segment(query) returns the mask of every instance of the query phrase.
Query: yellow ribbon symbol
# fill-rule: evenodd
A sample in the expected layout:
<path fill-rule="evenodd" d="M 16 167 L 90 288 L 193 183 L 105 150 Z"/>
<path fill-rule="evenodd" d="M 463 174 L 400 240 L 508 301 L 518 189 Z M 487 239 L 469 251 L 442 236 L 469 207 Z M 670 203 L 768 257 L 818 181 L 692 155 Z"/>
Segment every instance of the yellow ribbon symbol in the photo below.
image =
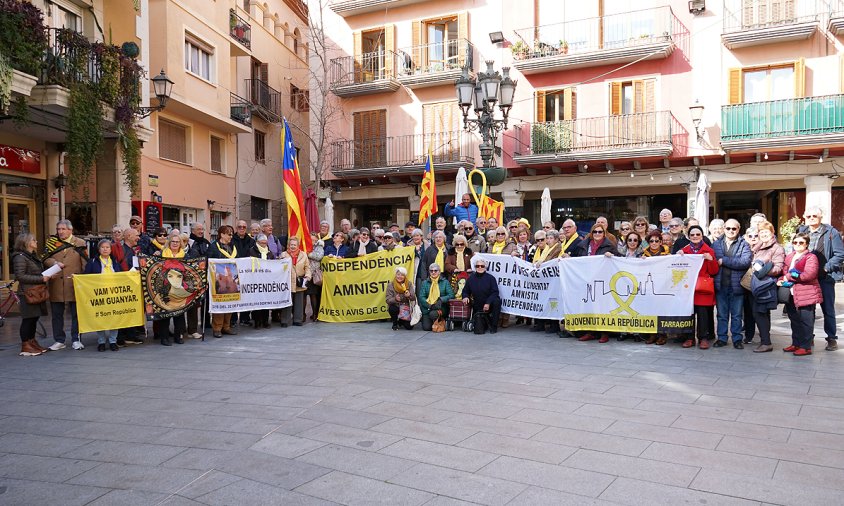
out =
<path fill-rule="evenodd" d="M 619 305 L 619 307 L 611 311 L 610 314 L 618 314 L 625 311 L 632 316 L 638 316 L 639 313 L 634 310 L 631 305 L 637 294 L 638 286 L 638 280 L 631 273 L 623 271 L 619 271 L 610 279 L 610 287 L 611 293 L 614 299 Z M 632 289 L 629 297 L 625 300 L 617 293 L 616 286 L 618 281 L 623 278 L 629 279 L 632 283 Z"/>
<path fill-rule="evenodd" d="M 473 169 L 468 176 L 469 187 L 470 191 L 479 210 L 483 208 L 482 205 L 487 197 L 487 182 L 485 174 L 481 171 L 477 169 Z M 476 192 L 475 187 L 472 183 L 472 176 L 476 174 L 480 175 L 482 183 L 481 188 L 481 194 L 480 199 Z"/>

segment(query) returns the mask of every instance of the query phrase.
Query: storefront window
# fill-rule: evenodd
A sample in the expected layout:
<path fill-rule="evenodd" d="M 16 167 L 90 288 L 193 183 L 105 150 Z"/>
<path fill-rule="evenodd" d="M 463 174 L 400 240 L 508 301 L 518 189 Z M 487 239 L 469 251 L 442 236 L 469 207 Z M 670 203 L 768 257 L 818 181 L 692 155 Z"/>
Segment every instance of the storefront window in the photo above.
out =
<path fill-rule="evenodd" d="M 637 216 L 642 215 L 647 217 L 650 223 L 655 223 L 658 218 L 659 211 L 664 208 L 670 209 L 679 217 L 686 208 L 686 194 L 676 195 L 659 195 L 636 197 L 612 197 L 604 198 L 600 197 L 580 199 L 558 199 L 552 200 L 551 213 L 555 225 L 559 228 L 566 219 L 572 219 L 577 223 L 578 229 L 581 233 L 588 233 L 591 227 L 599 216 L 606 217 L 612 230 L 616 230 L 621 221 L 631 221 Z"/>

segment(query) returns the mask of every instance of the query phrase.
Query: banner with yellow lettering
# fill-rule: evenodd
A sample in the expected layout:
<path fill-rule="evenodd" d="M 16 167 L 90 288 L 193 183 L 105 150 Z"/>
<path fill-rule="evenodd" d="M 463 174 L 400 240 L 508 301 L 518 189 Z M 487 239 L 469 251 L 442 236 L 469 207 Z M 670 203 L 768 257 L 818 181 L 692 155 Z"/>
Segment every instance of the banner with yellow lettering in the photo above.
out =
<path fill-rule="evenodd" d="M 145 319 L 140 274 L 136 271 L 96 274 L 81 274 L 73 276 L 73 282 L 80 333 L 120 329 L 144 325 Z"/>
<path fill-rule="evenodd" d="M 382 251 L 351 259 L 345 259 L 324 257 L 321 264 L 323 273 L 322 298 L 319 316 L 319 321 L 332 322 L 357 322 L 390 318 L 385 298 L 387 285 L 393 281 L 396 267 L 405 267 L 409 273 L 413 273 L 414 247 L 398 247 L 391 251 Z"/>

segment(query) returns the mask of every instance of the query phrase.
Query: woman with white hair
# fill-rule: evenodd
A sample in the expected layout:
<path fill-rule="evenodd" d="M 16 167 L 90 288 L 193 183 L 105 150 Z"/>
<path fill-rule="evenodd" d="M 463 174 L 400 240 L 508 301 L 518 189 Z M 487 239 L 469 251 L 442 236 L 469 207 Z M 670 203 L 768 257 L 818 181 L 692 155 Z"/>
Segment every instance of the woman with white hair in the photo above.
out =
<path fill-rule="evenodd" d="M 386 294 L 386 301 L 392 325 L 392 330 L 397 330 L 400 326 L 407 330 L 412 330 L 413 327 L 410 322 L 410 316 L 412 313 L 412 305 L 416 301 L 415 288 L 408 276 L 407 270 L 400 266 L 396 268 L 393 281 L 387 285 Z"/>
<path fill-rule="evenodd" d="M 454 293 L 450 284 L 442 274 L 441 269 L 438 263 L 434 262 L 428 268 L 429 277 L 423 281 L 420 287 L 419 298 L 419 302 L 422 315 L 422 330 L 431 332 L 434 321 L 441 318 L 445 320 L 448 316 L 449 307 L 448 301 L 454 298 Z"/>
<path fill-rule="evenodd" d="M 425 251 L 420 267 L 422 269 L 421 274 L 423 276 L 429 272 L 429 268 L 431 264 L 436 263 L 440 268 L 444 268 L 446 259 L 448 255 L 447 250 L 447 236 L 442 230 L 437 230 L 432 233 L 431 244 Z"/>
<path fill-rule="evenodd" d="M 725 221 L 722 219 L 716 218 L 711 220 L 708 227 L 710 241 L 714 243 L 717 240 L 724 235 L 725 231 Z"/>

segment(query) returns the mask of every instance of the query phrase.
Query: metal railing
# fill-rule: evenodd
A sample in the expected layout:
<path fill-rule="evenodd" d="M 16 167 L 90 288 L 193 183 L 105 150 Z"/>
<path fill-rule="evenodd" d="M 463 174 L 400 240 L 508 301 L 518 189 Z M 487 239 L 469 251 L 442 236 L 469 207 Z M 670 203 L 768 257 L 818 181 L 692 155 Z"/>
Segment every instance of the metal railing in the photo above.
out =
<path fill-rule="evenodd" d="M 443 42 L 427 44 L 402 48 L 397 51 L 399 75 L 409 75 L 430 74 L 443 71 L 458 70 L 467 65 L 470 69 L 474 69 L 474 45 L 466 39 L 456 39 Z"/>
<path fill-rule="evenodd" d="M 252 116 L 252 104 L 242 97 L 230 92 L 230 115 L 231 119 L 246 126 L 251 126 L 252 122 L 251 118 Z"/>
<path fill-rule="evenodd" d="M 277 123 L 281 121 L 282 114 L 281 101 L 281 93 L 270 86 L 264 80 L 254 79 L 246 79 L 247 100 L 256 106 L 256 113 L 270 123 Z"/>
<path fill-rule="evenodd" d="M 473 163 L 477 144 L 475 138 L 468 132 L 461 130 L 460 131 L 387 137 L 359 140 L 345 140 L 332 143 L 333 164 L 331 169 L 337 172 L 353 169 L 380 168 L 399 170 L 424 165 L 429 147 L 433 156 L 434 164 L 455 163 Z"/>
<path fill-rule="evenodd" d="M 242 45 L 251 50 L 251 26 L 248 21 L 238 15 L 234 9 L 230 9 L 229 24 L 230 22 L 230 36 Z"/>
<path fill-rule="evenodd" d="M 835 132 L 844 132 L 844 94 L 822 96 L 722 106 L 721 141 L 727 141 L 757 138 L 769 138 L 808 135 L 817 135 Z"/>
<path fill-rule="evenodd" d="M 816 21 L 820 19 L 822 13 L 826 12 L 827 7 L 818 0 L 724 0 L 723 33 L 730 33 L 763 28 Z"/>
<path fill-rule="evenodd" d="M 670 41 L 680 44 L 688 37 L 678 37 L 689 33 L 687 29 L 674 15 L 669 5 L 656 8 L 532 27 L 516 30 L 517 40 L 511 47 L 515 60 L 519 60 L 549 56 L 617 49 Z"/>
<path fill-rule="evenodd" d="M 330 79 L 331 85 L 335 87 L 353 84 L 362 84 L 396 77 L 397 62 L 401 60 L 393 51 L 388 50 L 361 54 L 362 55 L 340 57 L 331 60 Z"/>
<path fill-rule="evenodd" d="M 47 28 L 49 45 L 43 61 L 41 74 L 39 78 L 38 84 L 49 85 L 60 85 L 66 87 L 82 82 L 99 82 L 102 75 L 102 69 L 100 58 L 91 50 L 92 46 L 85 36 L 73 30 L 60 28 Z"/>
<path fill-rule="evenodd" d="M 541 155 L 582 151 L 595 151 L 673 145 L 675 136 L 684 131 L 670 111 L 653 112 L 558 121 L 515 125 L 514 128 L 517 141 L 516 154 L 522 156 Z"/>

